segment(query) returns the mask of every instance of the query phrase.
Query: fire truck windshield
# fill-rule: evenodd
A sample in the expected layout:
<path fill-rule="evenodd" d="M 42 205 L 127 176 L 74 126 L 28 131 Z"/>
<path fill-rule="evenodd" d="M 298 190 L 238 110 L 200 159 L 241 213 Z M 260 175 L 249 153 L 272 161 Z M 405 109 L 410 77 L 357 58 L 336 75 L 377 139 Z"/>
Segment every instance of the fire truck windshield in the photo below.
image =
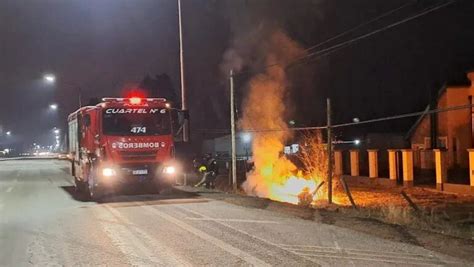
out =
<path fill-rule="evenodd" d="M 160 109 L 138 108 L 134 109 L 114 108 L 110 108 L 103 111 L 103 133 L 106 135 L 114 135 L 119 136 L 138 135 L 142 136 L 151 135 L 167 135 L 171 133 L 171 128 L 170 117 L 166 109 Z"/>

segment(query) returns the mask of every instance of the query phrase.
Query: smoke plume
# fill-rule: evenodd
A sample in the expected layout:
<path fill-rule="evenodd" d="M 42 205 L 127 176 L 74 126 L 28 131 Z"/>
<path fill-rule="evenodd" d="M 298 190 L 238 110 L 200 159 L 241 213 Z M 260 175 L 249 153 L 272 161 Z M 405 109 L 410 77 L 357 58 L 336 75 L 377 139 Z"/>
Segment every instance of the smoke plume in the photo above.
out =
<path fill-rule="evenodd" d="M 291 136 L 286 123 L 288 101 L 286 97 L 290 82 L 284 67 L 296 58 L 304 54 L 304 49 L 280 30 L 270 32 L 264 42 L 259 45 L 263 57 L 258 67 L 265 66 L 272 66 L 263 68 L 263 72 L 254 76 L 248 83 L 248 92 L 242 106 L 243 114 L 238 126 L 242 130 L 254 130 L 252 148 L 255 169 L 248 174 L 243 188 L 248 194 L 280 200 L 282 195 L 278 188 L 284 185 L 290 177 L 296 176 L 297 170 L 293 163 L 281 155 L 286 141 Z"/>

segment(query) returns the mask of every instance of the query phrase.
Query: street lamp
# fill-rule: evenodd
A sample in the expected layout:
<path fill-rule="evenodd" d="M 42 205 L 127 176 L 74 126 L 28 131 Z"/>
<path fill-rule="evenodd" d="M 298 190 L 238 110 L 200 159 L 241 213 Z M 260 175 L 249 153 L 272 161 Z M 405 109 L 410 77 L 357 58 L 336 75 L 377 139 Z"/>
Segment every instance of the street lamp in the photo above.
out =
<path fill-rule="evenodd" d="M 51 110 L 57 110 L 58 109 L 58 105 L 54 103 L 53 104 L 49 104 L 51 105 L 49 106 Z"/>
<path fill-rule="evenodd" d="M 11 135 L 11 131 L 7 131 L 6 134 L 8 136 L 10 136 Z"/>
<path fill-rule="evenodd" d="M 58 135 L 60 132 L 60 130 L 58 129 L 54 129 L 54 134 Z"/>
<path fill-rule="evenodd" d="M 56 79 L 55 75 L 53 74 L 45 74 L 43 77 L 44 80 L 48 83 L 54 83 Z"/>
<path fill-rule="evenodd" d="M 48 83 L 50 84 L 54 84 L 56 81 L 56 76 L 53 74 L 46 74 L 43 76 L 43 80 Z M 82 91 L 80 86 L 77 86 L 77 87 L 79 107 L 82 107 Z M 74 83 L 66 82 L 67 85 L 71 87 L 76 87 L 76 85 L 72 84 Z M 52 108 L 51 106 L 49 106 L 53 109 L 57 109 L 57 105 L 56 108 Z M 65 82 L 63 81 L 62 81 L 63 83 Z"/>

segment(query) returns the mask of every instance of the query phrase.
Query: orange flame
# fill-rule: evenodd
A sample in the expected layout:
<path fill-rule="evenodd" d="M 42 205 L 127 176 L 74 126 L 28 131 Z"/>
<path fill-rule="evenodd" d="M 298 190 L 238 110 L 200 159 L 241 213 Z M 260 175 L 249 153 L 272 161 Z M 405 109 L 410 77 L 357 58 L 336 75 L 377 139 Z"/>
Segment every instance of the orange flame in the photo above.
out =
<path fill-rule="evenodd" d="M 311 198 L 317 184 L 317 178 L 302 174 L 292 162 L 282 155 L 284 144 L 292 136 L 285 122 L 286 107 L 285 102 L 285 97 L 288 84 L 284 66 L 296 58 L 304 54 L 303 49 L 296 43 L 280 31 L 276 31 L 269 40 L 266 58 L 267 64 L 277 63 L 281 64 L 267 69 L 265 73 L 255 76 L 249 83 L 249 93 L 246 97 L 243 109 L 243 119 L 239 122 L 242 129 L 278 129 L 278 131 L 266 132 L 258 132 L 254 134 L 252 148 L 255 169 L 248 173 L 246 182 L 242 186 L 247 194 L 284 202 L 299 204 L 302 192 Z"/>

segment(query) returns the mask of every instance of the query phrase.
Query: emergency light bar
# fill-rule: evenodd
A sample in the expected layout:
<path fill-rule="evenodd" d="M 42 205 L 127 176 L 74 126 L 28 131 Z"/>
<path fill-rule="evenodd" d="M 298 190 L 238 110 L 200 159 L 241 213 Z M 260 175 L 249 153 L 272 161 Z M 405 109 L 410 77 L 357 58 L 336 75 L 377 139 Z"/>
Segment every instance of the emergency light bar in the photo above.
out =
<path fill-rule="evenodd" d="M 134 98 L 114 98 L 108 97 L 106 98 L 102 98 L 102 101 L 107 102 L 122 102 L 127 100 L 136 99 Z M 149 102 L 159 101 L 160 102 L 164 102 L 168 101 L 164 98 L 140 98 L 141 100 Z"/>

